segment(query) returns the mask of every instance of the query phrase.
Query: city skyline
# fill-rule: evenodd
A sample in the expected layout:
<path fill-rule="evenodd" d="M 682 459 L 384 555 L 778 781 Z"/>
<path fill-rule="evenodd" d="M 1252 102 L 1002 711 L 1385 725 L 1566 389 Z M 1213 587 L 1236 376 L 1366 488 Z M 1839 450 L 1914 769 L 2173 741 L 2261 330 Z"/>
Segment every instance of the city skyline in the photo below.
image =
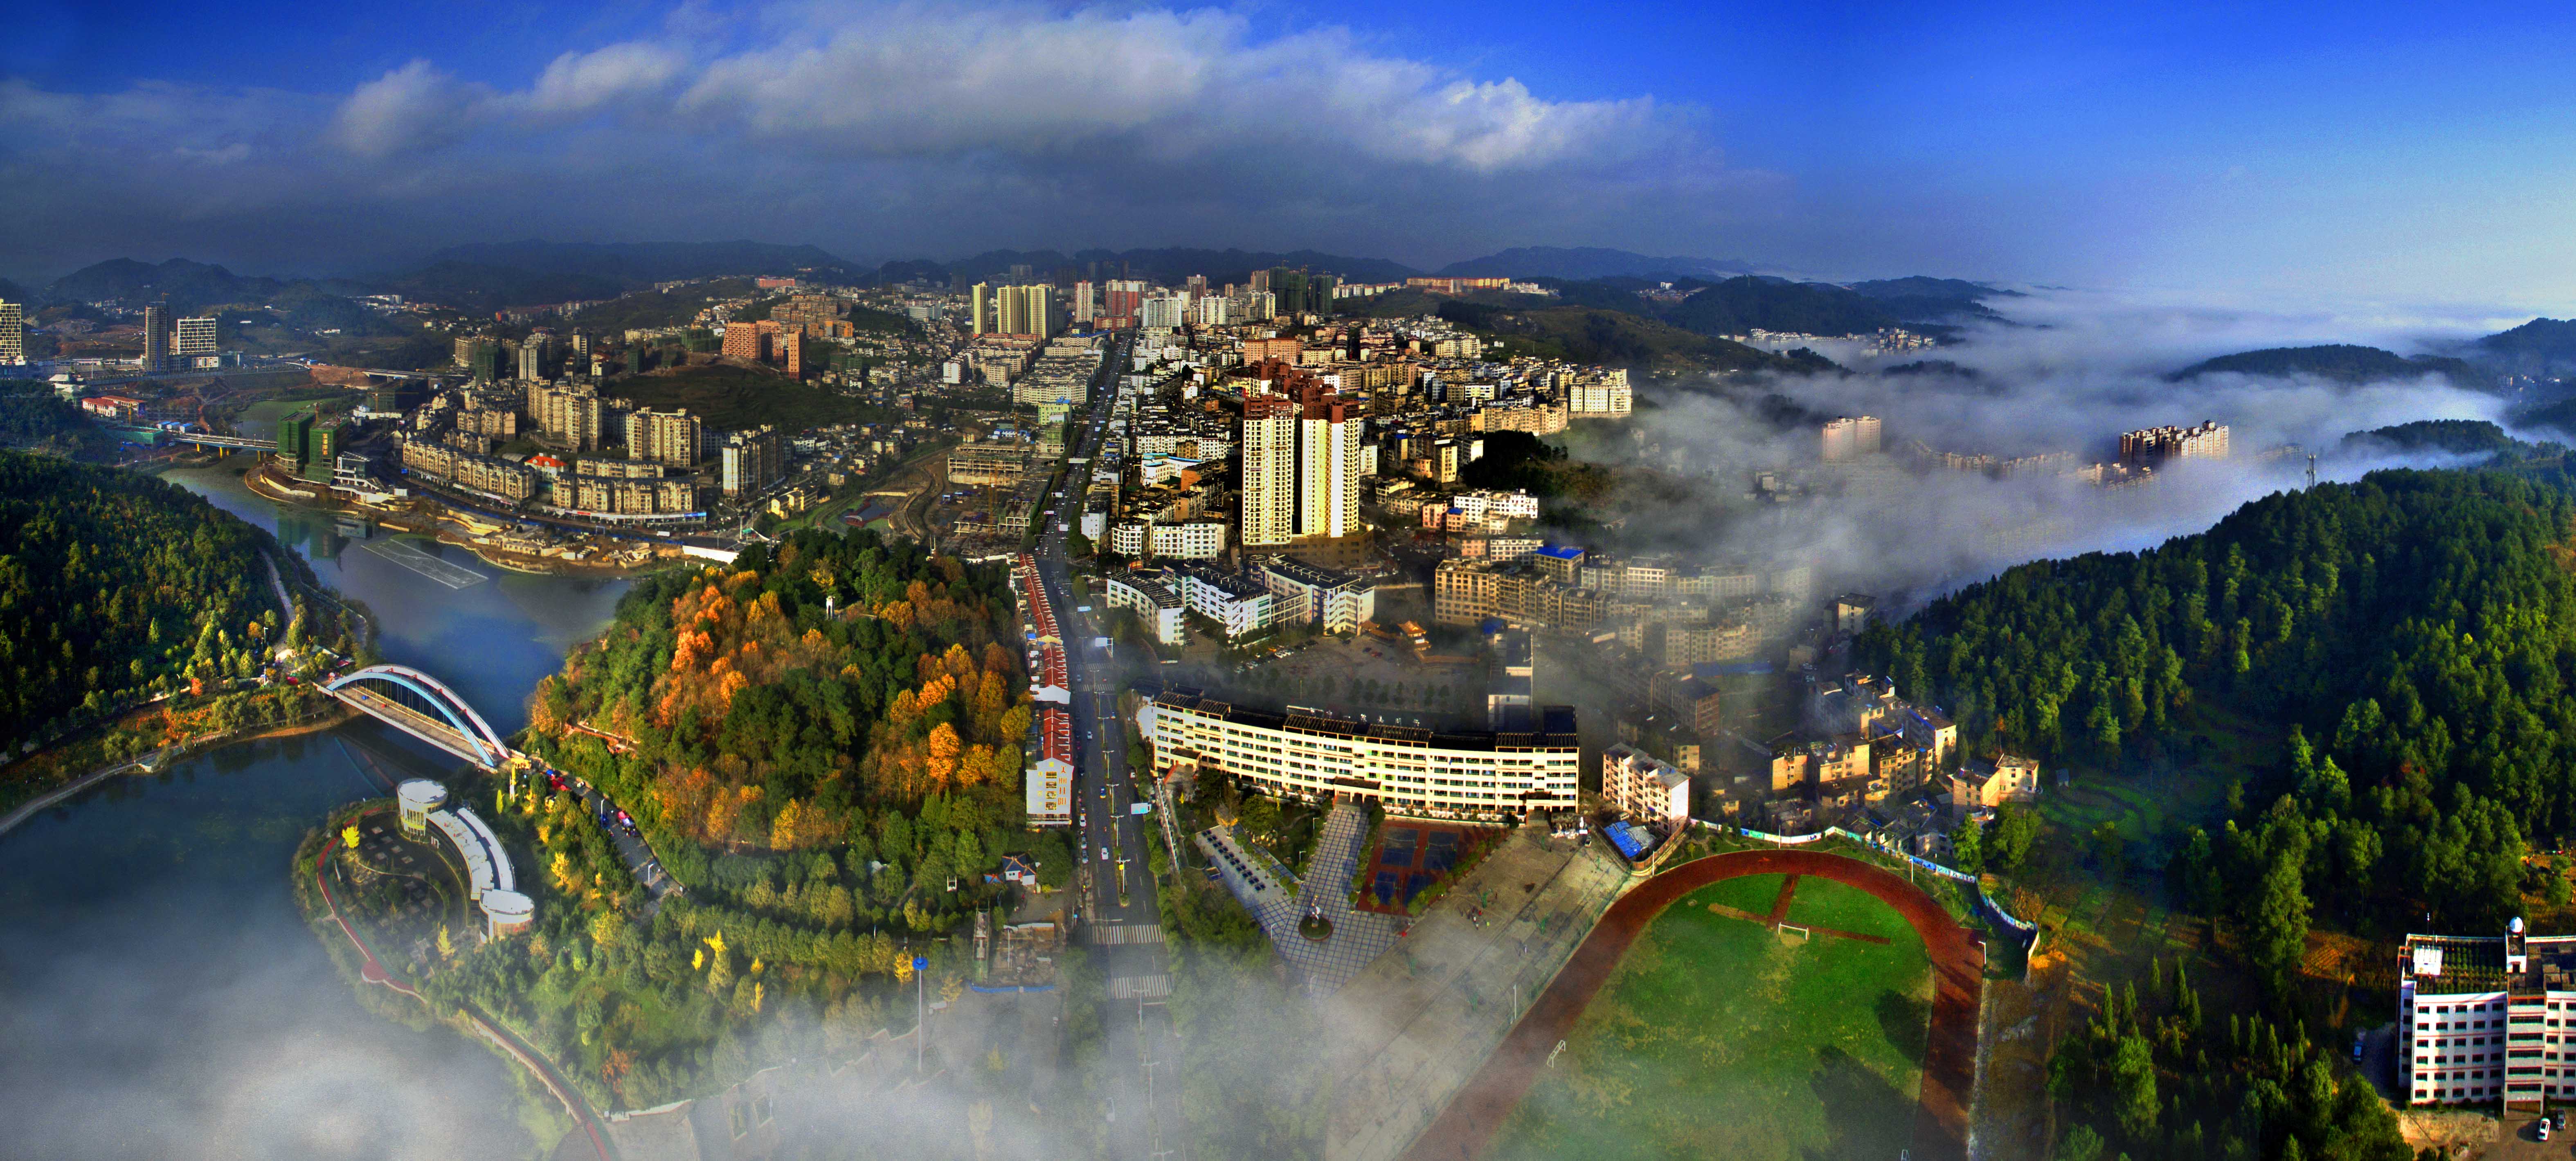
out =
<path fill-rule="evenodd" d="M 17 141 L 1 158 L 0 274 L 49 277 L 110 256 L 183 256 L 272 273 L 349 273 L 465 242 L 532 236 L 603 242 L 761 235 L 871 262 L 1017 248 L 1194 244 L 1376 255 L 1425 268 L 1518 245 L 1589 245 L 1726 259 L 1826 280 L 1921 273 L 1994 280 L 2549 306 L 2570 301 L 2557 113 L 2576 95 L 2539 54 L 2569 22 L 2472 6 L 2420 37 L 2396 6 L 2244 14 L 2189 7 L 2112 19 L 2049 17 L 2017 4 L 1965 12 L 1768 10 L 1729 4 L 1682 16 L 1416 5 L 1399 14 L 1325 2 L 1273 9 L 682 6 L 608 14 L 537 8 L 498 18 L 443 13 L 399 26 L 364 6 L 316 15 L 264 10 L 200 36 L 166 6 L 37 10 L 0 58 L 0 114 Z"/>

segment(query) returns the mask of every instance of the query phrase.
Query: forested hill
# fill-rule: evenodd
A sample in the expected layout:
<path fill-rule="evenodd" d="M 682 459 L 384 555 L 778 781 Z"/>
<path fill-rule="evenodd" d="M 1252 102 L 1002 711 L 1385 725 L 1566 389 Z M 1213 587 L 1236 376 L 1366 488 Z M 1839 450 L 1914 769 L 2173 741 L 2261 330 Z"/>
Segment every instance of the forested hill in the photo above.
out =
<path fill-rule="evenodd" d="M 2278 726 L 2298 726 L 2318 747 L 2271 783 L 2247 787 L 2258 812 L 2284 792 L 2309 893 L 2357 915 L 2433 909 L 2450 929 L 2489 928 L 2511 907 L 2524 840 L 2576 830 L 2576 509 L 2559 459 L 2504 470 L 2391 472 L 2252 502 L 2207 531 L 2137 554 L 2102 554 L 2024 565 L 1934 604 L 1912 620 L 1866 632 L 1854 657 L 1951 710 L 1969 747 L 2113 764 L 2136 758 L 2206 758 L 2205 739 L 2186 725 L 2196 704 L 2226 706 Z M 2240 842 L 2232 853 L 2252 874 L 2289 854 Z"/>
<path fill-rule="evenodd" d="M 0 450 L 0 678 L 0 738 L 29 739 L 114 707 L 186 686 L 192 678 L 211 683 L 252 674 L 286 628 L 262 555 L 299 568 L 299 559 L 277 550 L 266 533 L 188 492 L 151 476 Z"/>
<path fill-rule="evenodd" d="M 1024 826 L 1020 744 L 1032 721 L 1008 573 L 877 538 L 806 532 L 775 548 L 749 549 L 730 567 L 665 573 L 636 582 L 601 638 L 576 652 L 532 697 L 527 747 L 592 782 L 633 813 L 667 869 L 690 889 L 652 909 L 597 829 L 561 797 L 525 792 L 496 808 L 496 825 L 535 844 L 545 873 L 520 880 L 538 896 L 539 940 L 486 946 L 432 982 L 434 995 L 474 999 L 530 1035 L 602 1103 L 643 1108 L 738 1079 L 759 1062 L 812 1049 L 764 1039 L 824 1024 L 826 1036 L 881 1027 L 877 1010 L 920 952 L 954 979 L 953 944 L 905 949 L 905 941 L 948 930 L 998 895 L 982 881 L 1006 851 L 1035 852 L 1042 880 L 1061 886 L 1074 864 L 1060 838 L 1033 838 Z M 609 970 L 584 974 L 562 969 L 561 950 L 591 945 Z"/>
<path fill-rule="evenodd" d="M 2493 376 L 2460 359 L 2434 356 L 2406 357 L 2375 347 L 2340 344 L 2250 351 L 2211 358 L 2166 375 L 2167 382 L 2180 382 L 2213 374 L 2230 373 L 2266 376 L 2308 375 L 2335 382 L 2355 384 L 2392 380 L 2410 380 L 2433 374 L 2444 375 L 2461 387 L 2480 388 L 2489 385 Z"/>

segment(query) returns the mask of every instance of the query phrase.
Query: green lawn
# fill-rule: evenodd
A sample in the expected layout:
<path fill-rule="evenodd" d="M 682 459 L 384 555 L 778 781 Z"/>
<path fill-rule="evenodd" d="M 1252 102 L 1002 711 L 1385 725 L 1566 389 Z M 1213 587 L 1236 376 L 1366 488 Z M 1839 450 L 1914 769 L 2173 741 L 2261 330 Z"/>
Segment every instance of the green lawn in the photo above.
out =
<path fill-rule="evenodd" d="M 1931 990 L 1929 964 L 1919 940 L 1896 912 L 1857 889 L 1815 878 L 1801 878 L 1786 921 L 1883 936 L 1887 945 L 1824 937 L 1804 941 L 1707 910 L 1710 903 L 1767 915 L 1783 877 L 1769 874 L 1720 882 L 1678 901 L 1648 929 L 1575 1028 L 1564 1049 L 1504 1125 L 1488 1155 L 1501 1161 L 1567 1158 L 1726 1158 L 1747 1161 L 1807 1161 L 1811 1158 L 1893 1158 L 1908 1144 L 1926 1041 Z"/>

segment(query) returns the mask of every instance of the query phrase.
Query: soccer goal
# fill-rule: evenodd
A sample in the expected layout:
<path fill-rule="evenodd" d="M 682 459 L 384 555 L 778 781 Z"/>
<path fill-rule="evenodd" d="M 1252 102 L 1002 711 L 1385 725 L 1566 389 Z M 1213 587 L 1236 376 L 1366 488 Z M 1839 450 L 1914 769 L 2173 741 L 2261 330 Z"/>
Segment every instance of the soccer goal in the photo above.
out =
<path fill-rule="evenodd" d="M 1803 942 L 1811 938 L 1811 932 L 1809 928 L 1801 926 L 1782 923 L 1777 925 L 1776 930 L 1785 936 L 1793 935 Z"/>

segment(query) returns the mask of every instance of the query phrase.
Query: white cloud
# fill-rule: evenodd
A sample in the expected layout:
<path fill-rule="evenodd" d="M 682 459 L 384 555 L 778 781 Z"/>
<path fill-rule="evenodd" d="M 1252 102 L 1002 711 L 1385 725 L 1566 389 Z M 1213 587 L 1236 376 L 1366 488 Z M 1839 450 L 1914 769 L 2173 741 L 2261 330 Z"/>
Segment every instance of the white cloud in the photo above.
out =
<path fill-rule="evenodd" d="M 589 52 L 566 52 L 550 63 L 523 100 L 526 107 L 542 113 L 581 113 L 624 100 L 650 96 L 666 88 L 688 64 L 684 56 L 673 49 L 639 42 L 624 42 Z"/>
<path fill-rule="evenodd" d="M 1014 7 L 979 10 L 908 8 L 811 11 L 763 28 L 763 44 L 690 63 L 675 49 L 635 42 L 559 57 L 514 105 L 541 112 L 579 110 L 684 86 L 668 112 L 702 133 L 748 132 L 833 153 L 915 157 L 986 151 L 1054 160 L 1084 149 L 1127 148 L 1172 161 L 1293 146 L 1326 154 L 1484 174 L 1632 158 L 1652 147 L 1713 153 L 1681 116 L 1646 99 L 1571 102 L 1545 100 L 1516 79 L 1482 80 L 1420 62 L 1370 53 L 1337 28 L 1258 39 L 1242 16 L 1216 11 L 1082 9 L 1061 13 Z"/>
<path fill-rule="evenodd" d="M 31 266 L 73 266 L 144 243 L 134 223 L 195 222 L 148 239 L 159 247 L 262 261 L 228 245 L 254 235 L 399 255 L 404 235 L 440 243 L 507 232 L 593 237 L 693 235 L 706 221 L 751 214 L 835 248 L 918 255 L 1012 246 L 1215 244 L 1377 253 L 1419 263 L 1532 240 L 1692 249 L 1749 203 L 1779 199 L 1781 183 L 1725 167 L 1698 111 L 1650 99 L 1555 101 L 1521 82 L 1408 58 L 1337 27 L 1266 34 L 1229 10 L 1042 6 L 784 6 L 719 20 L 676 9 L 661 34 L 566 50 L 528 77 L 473 74 L 464 60 L 415 59 L 338 95 L 142 84 L 120 95 L 63 94 L 0 79 L 0 212 L 0 246 Z M 138 182 L 146 158 L 190 158 L 192 183 Z"/>
<path fill-rule="evenodd" d="M 343 149 L 364 157 L 379 158 L 431 149 L 460 140 L 470 131 L 488 94 L 479 86 L 466 84 L 423 59 L 416 59 L 356 88 L 339 107 L 328 131 L 328 138 Z"/>

